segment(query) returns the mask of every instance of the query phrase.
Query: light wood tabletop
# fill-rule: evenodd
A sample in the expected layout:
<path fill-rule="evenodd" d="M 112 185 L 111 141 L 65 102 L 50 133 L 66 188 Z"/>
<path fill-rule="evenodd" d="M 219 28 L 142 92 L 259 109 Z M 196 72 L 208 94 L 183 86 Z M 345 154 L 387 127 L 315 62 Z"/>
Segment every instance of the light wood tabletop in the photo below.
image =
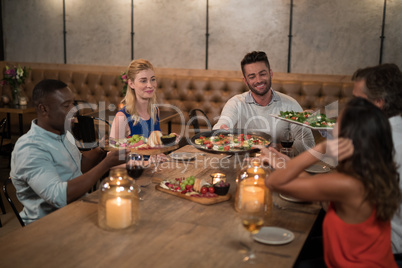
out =
<path fill-rule="evenodd" d="M 19 133 L 21 137 L 24 133 L 23 126 L 23 115 L 25 114 L 34 113 L 36 112 L 36 108 L 30 103 L 29 104 L 24 106 L 18 105 L 8 104 L 10 105 L 0 105 L 0 113 L 6 113 L 7 115 L 7 137 L 9 138 L 11 135 L 11 119 L 10 114 L 18 114 L 19 120 Z"/>
<path fill-rule="evenodd" d="M 145 187 L 141 187 L 140 216 L 139 224 L 133 229 L 118 231 L 106 231 L 99 228 L 97 221 L 97 203 L 80 200 L 76 201 L 29 225 L 0 238 L 1 267 L 182 267 L 241 267 L 249 265 L 242 262 L 246 251 L 241 242 L 249 246 L 256 252 L 257 260 L 255 267 L 292 267 L 307 237 L 320 209 L 317 204 L 303 204 L 287 202 L 274 193 L 274 202 L 284 207 L 295 208 L 296 210 L 281 210 L 274 206 L 270 213 L 266 215 L 264 226 L 275 226 L 285 228 L 293 232 L 295 237 L 290 243 L 282 245 L 268 245 L 254 241 L 242 225 L 239 215 L 234 208 L 234 197 L 236 189 L 235 176 L 240 167 L 241 158 L 235 156 L 219 155 L 202 152 L 190 146 L 185 146 L 178 151 L 196 153 L 196 159 L 188 162 L 173 161 L 173 159 L 159 165 L 157 171 L 154 167 L 146 169 L 138 183 L 150 180 L 155 182 Z M 162 192 L 155 189 L 156 183 L 167 178 L 194 176 L 199 178 L 208 177 L 216 171 L 225 173 L 230 184 L 230 192 L 233 197 L 227 201 L 211 205 L 203 205 Z M 98 193 L 94 192 L 87 199 L 96 202 Z M 297 210 L 305 211 L 314 213 L 304 213 Z"/>

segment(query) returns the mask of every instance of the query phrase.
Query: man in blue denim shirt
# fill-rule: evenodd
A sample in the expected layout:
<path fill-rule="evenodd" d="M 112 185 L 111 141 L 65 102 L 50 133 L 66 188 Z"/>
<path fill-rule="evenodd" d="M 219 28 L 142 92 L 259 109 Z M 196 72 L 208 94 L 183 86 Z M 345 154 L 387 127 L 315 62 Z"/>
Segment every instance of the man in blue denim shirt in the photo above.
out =
<path fill-rule="evenodd" d="M 58 209 L 79 198 L 89 191 L 94 184 L 113 166 L 123 163 L 125 159 L 125 153 L 119 156 L 119 151 L 111 152 L 105 158 L 105 152 L 98 148 L 81 153 L 76 146 L 74 138 L 71 133 L 65 130 L 65 121 L 70 119 L 65 117 L 73 107 L 74 95 L 64 82 L 56 80 L 43 80 L 35 86 L 32 97 L 37 113 L 37 119 L 33 120 L 29 131 L 18 140 L 12 154 L 10 175 L 16 190 L 17 197 L 24 207 L 20 214 L 24 222 L 28 224 Z"/>

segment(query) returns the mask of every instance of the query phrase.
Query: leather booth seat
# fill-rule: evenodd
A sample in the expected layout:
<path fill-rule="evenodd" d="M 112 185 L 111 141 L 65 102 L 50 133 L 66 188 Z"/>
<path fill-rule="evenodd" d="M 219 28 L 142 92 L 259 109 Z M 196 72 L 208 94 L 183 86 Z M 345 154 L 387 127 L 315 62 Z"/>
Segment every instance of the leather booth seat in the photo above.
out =
<path fill-rule="evenodd" d="M 157 96 L 158 103 L 173 105 L 179 108 L 187 120 L 189 111 L 195 107 L 205 111 L 212 123 L 216 122 L 224 105 L 230 97 L 248 90 L 242 79 L 242 73 L 237 71 L 200 70 L 184 69 L 155 68 L 158 83 Z M 76 99 L 83 100 L 110 108 L 118 106 L 122 99 L 121 91 L 123 86 L 119 79 L 119 75 L 125 70 L 127 66 L 103 66 L 33 63 L 0 62 L 0 67 L 3 71 L 6 65 L 11 66 L 22 65 L 31 69 L 23 89 L 23 94 L 30 99 L 35 85 L 43 79 L 58 79 L 66 83 L 75 94 Z M 323 109 L 326 105 L 338 101 L 339 111 L 351 97 L 353 85 L 350 76 L 338 75 L 324 75 L 281 73 L 274 73 L 272 84 L 273 89 L 289 95 L 297 100 L 304 109 Z M 8 87 L 3 85 L 1 95 L 11 95 Z M 175 119 L 174 123 L 180 123 L 179 119 Z"/>

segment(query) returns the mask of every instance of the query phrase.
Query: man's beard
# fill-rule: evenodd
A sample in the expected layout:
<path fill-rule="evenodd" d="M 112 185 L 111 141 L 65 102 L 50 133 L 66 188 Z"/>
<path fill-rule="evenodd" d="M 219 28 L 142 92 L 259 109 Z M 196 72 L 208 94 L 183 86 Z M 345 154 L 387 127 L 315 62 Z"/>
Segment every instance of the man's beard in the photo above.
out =
<path fill-rule="evenodd" d="M 271 86 L 271 80 L 267 81 L 266 83 L 264 82 L 267 86 L 264 91 L 261 92 L 257 90 L 252 86 L 250 85 L 248 81 L 247 80 L 247 84 L 249 88 L 253 93 L 257 95 L 262 96 L 266 95 L 269 90 L 270 90 Z"/>

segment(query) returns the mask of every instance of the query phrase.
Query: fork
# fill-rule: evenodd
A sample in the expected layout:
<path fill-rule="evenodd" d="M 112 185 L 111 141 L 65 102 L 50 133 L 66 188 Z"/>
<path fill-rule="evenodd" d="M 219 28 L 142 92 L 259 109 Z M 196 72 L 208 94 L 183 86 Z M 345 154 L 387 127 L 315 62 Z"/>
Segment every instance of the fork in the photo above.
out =
<path fill-rule="evenodd" d="M 252 259 L 255 259 L 256 257 L 255 253 L 260 253 L 272 255 L 285 258 L 290 258 L 291 256 L 286 254 L 282 254 L 274 252 L 266 251 L 255 251 L 249 246 L 245 243 L 241 241 L 240 240 L 240 245 L 242 246 L 248 251 L 249 255 L 250 256 L 247 256 L 242 260 L 246 262 Z"/>
<path fill-rule="evenodd" d="M 314 215 L 318 213 L 318 211 L 306 210 L 290 207 L 285 207 L 281 206 L 278 204 L 274 202 L 273 203 L 274 207 L 281 210 L 287 210 L 293 212 L 297 212 L 301 213 L 312 214 Z"/>

